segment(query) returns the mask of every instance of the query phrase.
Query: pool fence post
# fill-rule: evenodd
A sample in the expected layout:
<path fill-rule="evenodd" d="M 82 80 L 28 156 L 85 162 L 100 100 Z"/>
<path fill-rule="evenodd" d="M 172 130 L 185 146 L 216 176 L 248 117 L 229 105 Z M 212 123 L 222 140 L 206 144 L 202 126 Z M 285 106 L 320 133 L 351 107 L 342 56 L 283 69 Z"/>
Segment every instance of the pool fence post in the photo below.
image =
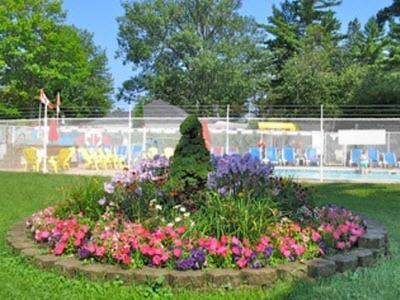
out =
<path fill-rule="evenodd" d="M 129 110 L 128 119 L 129 117 L 128 124 L 128 139 L 127 143 L 128 143 L 127 147 L 128 151 L 128 158 L 127 156 L 128 166 L 132 165 L 131 164 L 132 156 L 132 148 L 131 150 L 132 144 L 132 109 L 132 105 L 129 105 Z"/>
<path fill-rule="evenodd" d="M 226 118 L 226 146 L 225 153 L 228 154 L 229 154 L 229 127 L 230 129 L 229 124 L 229 120 L 230 116 L 229 118 L 230 112 L 230 106 L 228 103 L 227 107 Z"/>
<path fill-rule="evenodd" d="M 324 109 L 323 104 L 321 104 L 320 121 L 320 135 L 321 133 L 320 142 L 321 151 L 320 156 L 320 182 L 323 182 L 323 168 L 324 150 L 324 145 L 325 147 L 324 138 L 325 138 L 324 135 L 323 120 L 324 116 Z"/>
<path fill-rule="evenodd" d="M 43 138 L 43 173 L 47 173 L 48 172 L 47 165 L 47 160 L 48 154 L 47 156 L 48 148 L 47 150 L 48 146 L 48 103 L 46 102 L 44 106 L 45 106 L 44 111 L 44 115 Z"/>

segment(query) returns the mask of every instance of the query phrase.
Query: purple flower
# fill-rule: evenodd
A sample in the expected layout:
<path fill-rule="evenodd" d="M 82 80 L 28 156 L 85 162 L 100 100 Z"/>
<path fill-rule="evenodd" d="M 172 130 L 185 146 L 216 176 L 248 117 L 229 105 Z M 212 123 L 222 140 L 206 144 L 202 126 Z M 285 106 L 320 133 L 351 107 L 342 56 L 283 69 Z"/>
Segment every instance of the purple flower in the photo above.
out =
<path fill-rule="evenodd" d="M 81 247 L 80 249 L 79 247 L 77 254 L 78 252 L 78 256 L 82 259 L 87 258 L 90 254 L 89 250 L 85 247 Z"/>
<path fill-rule="evenodd" d="M 251 265 L 251 268 L 256 269 L 258 269 L 262 267 L 262 265 L 260 261 L 258 260 L 254 261 Z"/>
<path fill-rule="evenodd" d="M 135 189 L 135 193 L 139 196 L 142 196 L 142 192 L 143 192 L 141 187 L 140 186 Z"/>
<path fill-rule="evenodd" d="M 104 198 L 101 198 L 98 202 L 98 203 L 100 206 L 104 206 L 106 202 L 106 198 L 102 197 Z"/>
<path fill-rule="evenodd" d="M 109 194 L 115 193 L 114 192 L 115 188 L 113 184 L 111 182 L 109 183 L 105 183 L 104 186 L 104 191 Z"/>
<path fill-rule="evenodd" d="M 273 251 L 272 247 L 271 246 L 267 246 L 264 251 L 263 253 L 265 261 L 266 260 L 268 260 L 271 255 Z"/>

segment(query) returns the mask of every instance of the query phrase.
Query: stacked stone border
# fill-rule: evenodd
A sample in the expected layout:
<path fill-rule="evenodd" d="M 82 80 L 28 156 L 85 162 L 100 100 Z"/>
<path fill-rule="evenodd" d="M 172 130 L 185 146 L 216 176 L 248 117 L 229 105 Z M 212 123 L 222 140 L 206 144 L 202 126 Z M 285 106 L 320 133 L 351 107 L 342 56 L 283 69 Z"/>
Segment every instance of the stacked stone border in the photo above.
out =
<path fill-rule="evenodd" d="M 141 269 L 132 270 L 124 269 L 116 265 L 84 262 L 73 256 L 56 256 L 49 253 L 47 246 L 36 243 L 26 228 L 26 220 L 22 220 L 11 227 L 6 236 L 6 241 L 14 253 L 26 257 L 35 265 L 43 269 L 57 271 L 68 277 L 83 276 L 93 280 L 110 280 L 117 279 L 121 280 L 126 284 L 142 284 L 156 281 L 160 277 L 164 278 L 162 283 L 173 287 L 184 288 L 231 287 L 247 286 L 270 287 L 278 280 L 326 277 L 331 276 L 337 272 L 353 271 L 361 267 L 368 267 L 374 264 L 378 258 L 389 254 L 389 247 L 387 229 L 374 221 L 368 220 L 368 227 L 366 232 L 359 240 L 357 246 L 350 251 L 330 256 L 311 260 L 280 265 L 276 267 L 270 267 L 259 269 L 245 269 L 241 270 L 225 269 L 212 269 L 200 271 L 178 271 L 145 267 Z"/>

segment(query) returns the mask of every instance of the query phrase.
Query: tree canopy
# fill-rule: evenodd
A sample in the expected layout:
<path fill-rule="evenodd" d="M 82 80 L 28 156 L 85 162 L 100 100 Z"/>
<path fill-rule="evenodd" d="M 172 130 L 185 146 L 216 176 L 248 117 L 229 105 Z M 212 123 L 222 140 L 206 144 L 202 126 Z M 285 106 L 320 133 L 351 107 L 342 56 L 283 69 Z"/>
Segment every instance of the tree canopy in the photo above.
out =
<path fill-rule="evenodd" d="M 61 92 L 62 100 L 62 108 L 68 116 L 86 116 L 103 114 L 111 108 L 112 103 L 110 97 L 112 90 L 112 79 L 107 67 L 107 59 L 104 51 L 95 45 L 91 34 L 64 23 L 66 14 L 62 9 L 62 1 L 54 0 L 1 0 L 0 8 L 0 115 L 27 117 L 37 114 L 38 101 L 34 101 L 38 96 L 40 88 L 44 88 L 47 95 L 53 102 L 57 92 Z"/>
<path fill-rule="evenodd" d="M 266 69 L 263 65 L 265 56 L 262 51 L 260 30 L 253 19 L 241 16 L 238 12 L 242 2 L 238 0 L 209 0 L 201 1 L 171 0 L 124 1 L 125 15 L 119 19 L 119 55 L 123 58 L 125 63 L 132 63 L 137 74 L 123 84 L 120 97 L 129 101 L 135 100 L 135 96 L 145 90 L 152 96 L 176 105 L 197 105 L 206 111 L 213 105 L 224 105 L 228 104 L 239 107 L 258 91 L 263 91 L 259 87 L 267 83 Z"/>

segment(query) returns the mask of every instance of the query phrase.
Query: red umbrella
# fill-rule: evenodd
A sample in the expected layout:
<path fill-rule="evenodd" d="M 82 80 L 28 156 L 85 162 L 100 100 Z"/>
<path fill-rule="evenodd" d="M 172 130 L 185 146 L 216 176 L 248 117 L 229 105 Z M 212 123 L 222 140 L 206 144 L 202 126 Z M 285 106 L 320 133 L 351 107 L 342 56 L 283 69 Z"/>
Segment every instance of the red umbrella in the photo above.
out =
<path fill-rule="evenodd" d="M 57 126 L 57 122 L 55 118 L 51 118 L 49 122 L 49 134 L 48 138 L 50 142 L 54 142 L 58 140 L 59 138 L 58 130 Z"/>
<path fill-rule="evenodd" d="M 201 120 L 202 128 L 202 135 L 205 142 L 206 147 L 210 152 L 211 148 L 211 136 L 208 127 L 208 121 L 207 119 L 203 119 Z"/>

